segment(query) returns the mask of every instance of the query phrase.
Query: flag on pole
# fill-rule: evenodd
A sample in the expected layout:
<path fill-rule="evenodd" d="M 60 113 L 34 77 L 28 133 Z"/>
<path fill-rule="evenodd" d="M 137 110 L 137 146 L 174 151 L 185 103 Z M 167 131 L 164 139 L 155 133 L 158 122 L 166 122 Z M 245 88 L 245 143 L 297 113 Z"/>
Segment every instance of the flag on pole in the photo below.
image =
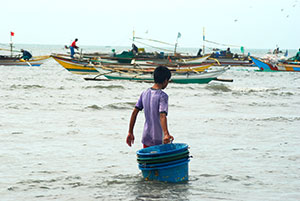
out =
<path fill-rule="evenodd" d="M 12 37 L 13 35 L 14 37 L 14 32 L 10 32 Z"/>
<path fill-rule="evenodd" d="M 180 38 L 181 37 L 181 33 L 179 31 L 178 34 L 177 38 Z"/>
<path fill-rule="evenodd" d="M 244 47 L 242 46 L 241 45 L 240 49 L 243 54 L 244 54 Z"/>

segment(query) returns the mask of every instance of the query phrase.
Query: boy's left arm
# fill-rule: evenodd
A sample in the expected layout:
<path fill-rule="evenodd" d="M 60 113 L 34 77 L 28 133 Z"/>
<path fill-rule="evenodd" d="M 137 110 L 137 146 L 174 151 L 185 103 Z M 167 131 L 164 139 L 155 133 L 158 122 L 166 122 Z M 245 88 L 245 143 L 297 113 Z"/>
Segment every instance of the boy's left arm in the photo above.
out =
<path fill-rule="evenodd" d="M 134 136 L 133 131 L 137 116 L 139 112 L 140 111 L 136 108 L 134 108 L 134 109 L 131 116 L 130 120 L 129 127 L 128 135 L 126 139 L 126 144 L 127 142 L 128 146 L 131 146 L 134 142 Z"/>
<path fill-rule="evenodd" d="M 166 113 L 160 113 L 160 121 L 164 135 L 164 136 L 163 140 L 164 144 L 171 143 L 169 142 L 174 140 L 174 137 L 170 135 L 168 129 L 167 124 L 167 120 Z"/>

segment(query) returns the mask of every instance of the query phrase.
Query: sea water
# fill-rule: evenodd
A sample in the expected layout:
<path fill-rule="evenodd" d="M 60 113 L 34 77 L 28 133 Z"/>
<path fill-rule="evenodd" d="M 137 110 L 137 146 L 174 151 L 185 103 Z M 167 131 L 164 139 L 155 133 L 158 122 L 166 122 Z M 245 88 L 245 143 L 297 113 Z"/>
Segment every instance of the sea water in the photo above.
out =
<path fill-rule="evenodd" d="M 51 58 L 40 67 L 1 66 L 0 87 L 0 200 L 7 201 L 61 200 L 65 201 L 106 200 L 272 200 L 300 200 L 300 73 L 286 72 L 273 72 L 239 71 L 232 68 L 220 77 L 233 79 L 233 83 L 212 81 L 208 84 L 171 84 L 164 90 L 169 96 L 168 128 L 170 132 L 175 138 L 175 142 L 189 144 L 192 157 L 189 166 L 189 181 L 185 183 L 171 184 L 152 181 L 144 181 L 136 161 L 136 151 L 142 148 L 141 137 L 144 120 L 143 112 L 139 113 L 135 128 L 135 144 L 129 148 L 125 141 L 128 130 L 129 119 L 133 108 L 141 92 L 152 85 L 147 83 L 124 81 L 84 81 L 85 76 L 71 74 Z M 65 52 L 62 46 L 27 46 L 36 55 L 50 54 L 52 52 Z M 108 50 L 112 47 L 102 47 L 101 51 Z M 98 49 L 85 47 L 92 52 Z M 197 52 L 196 49 L 189 52 Z"/>

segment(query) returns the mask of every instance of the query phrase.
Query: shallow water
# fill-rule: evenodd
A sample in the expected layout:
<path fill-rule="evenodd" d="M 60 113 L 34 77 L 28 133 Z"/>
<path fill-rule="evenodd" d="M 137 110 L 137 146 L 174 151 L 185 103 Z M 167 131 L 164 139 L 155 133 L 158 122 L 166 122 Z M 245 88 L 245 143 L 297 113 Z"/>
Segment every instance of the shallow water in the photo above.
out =
<path fill-rule="evenodd" d="M 299 200 L 300 192 L 300 74 L 296 73 L 237 71 L 233 68 L 226 72 L 221 78 L 234 78 L 234 83 L 214 82 L 206 85 L 190 84 L 184 85 L 171 83 L 165 90 L 169 97 L 169 111 L 168 120 L 170 133 L 176 138 L 174 142 L 187 143 L 190 147 L 190 152 L 193 157 L 189 165 L 189 181 L 181 184 L 172 184 L 144 181 L 137 165 L 135 152 L 142 147 L 140 142 L 144 119 L 143 113 L 139 114 L 135 129 L 136 142 L 130 149 L 125 142 L 131 111 L 141 92 L 152 84 L 123 81 L 92 82 L 83 80 L 84 76 L 74 75 L 68 72 L 51 58 L 40 67 L 1 67 L 0 84 L 0 162 L 0 194 L 1 200 L 174 200 Z"/>

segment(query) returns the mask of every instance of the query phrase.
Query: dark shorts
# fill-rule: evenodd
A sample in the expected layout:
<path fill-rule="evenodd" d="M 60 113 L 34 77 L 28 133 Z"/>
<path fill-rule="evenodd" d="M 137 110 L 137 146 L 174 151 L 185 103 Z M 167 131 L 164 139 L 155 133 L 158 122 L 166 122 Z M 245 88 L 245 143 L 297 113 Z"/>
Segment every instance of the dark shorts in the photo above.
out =
<path fill-rule="evenodd" d="M 28 60 L 32 57 L 28 56 L 24 56 L 23 58 L 24 60 Z"/>

